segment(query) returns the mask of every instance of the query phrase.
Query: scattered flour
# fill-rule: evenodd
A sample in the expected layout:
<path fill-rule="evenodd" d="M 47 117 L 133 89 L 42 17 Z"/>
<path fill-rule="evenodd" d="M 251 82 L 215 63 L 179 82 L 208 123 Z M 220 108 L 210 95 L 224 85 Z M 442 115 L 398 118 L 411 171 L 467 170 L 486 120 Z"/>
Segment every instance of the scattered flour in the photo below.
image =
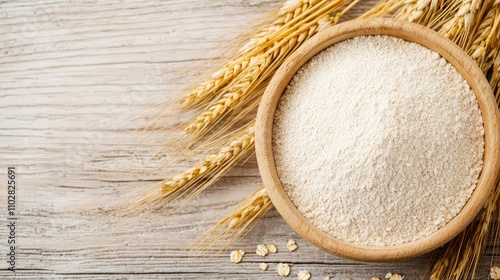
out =
<path fill-rule="evenodd" d="M 432 234 L 456 216 L 465 204 L 476 186 L 483 162 L 484 132 L 481 113 L 474 94 L 467 83 L 454 67 L 434 52 L 420 45 L 389 36 L 362 36 L 341 42 L 321 52 L 304 65 L 293 78 L 279 102 L 275 117 L 273 135 L 273 150 L 278 174 L 289 197 L 304 217 L 321 230 L 344 241 L 367 246 L 391 246 L 417 240 Z"/>

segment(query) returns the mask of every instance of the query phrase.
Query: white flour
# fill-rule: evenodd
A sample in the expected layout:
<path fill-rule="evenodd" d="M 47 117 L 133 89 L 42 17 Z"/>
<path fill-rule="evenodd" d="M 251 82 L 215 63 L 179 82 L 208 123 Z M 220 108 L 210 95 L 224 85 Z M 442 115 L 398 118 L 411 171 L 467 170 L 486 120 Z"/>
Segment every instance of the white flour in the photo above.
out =
<path fill-rule="evenodd" d="M 273 135 L 273 147 L 277 171 L 287 193 L 300 212 L 315 226 L 334 237 L 360 245 L 391 246 L 420 239 L 435 232 L 458 214 L 467 201 L 475 187 L 483 164 L 484 132 L 481 113 L 474 94 L 467 83 L 454 67 L 434 52 L 420 45 L 389 36 L 364 36 L 341 42 L 318 54 L 299 70 L 281 98 L 276 112 Z"/>

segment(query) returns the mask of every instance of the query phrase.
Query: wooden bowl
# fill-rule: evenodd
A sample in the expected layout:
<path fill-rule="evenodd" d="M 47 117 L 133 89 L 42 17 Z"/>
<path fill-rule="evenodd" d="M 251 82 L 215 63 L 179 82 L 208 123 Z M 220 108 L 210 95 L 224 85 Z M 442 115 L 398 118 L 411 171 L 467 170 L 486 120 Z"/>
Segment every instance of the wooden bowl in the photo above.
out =
<path fill-rule="evenodd" d="M 499 129 L 500 115 L 491 89 L 485 77 L 474 61 L 460 48 L 452 42 L 431 30 L 416 24 L 391 19 L 351 20 L 318 33 L 291 55 L 280 67 L 270 82 L 264 94 L 257 113 L 256 136 L 256 152 L 260 173 L 265 186 L 274 205 L 285 220 L 297 233 L 315 245 L 332 254 L 361 261 L 390 261 L 413 257 L 429 252 L 445 244 L 462 231 L 476 216 L 484 204 L 496 181 L 500 166 L 500 133 Z M 468 82 L 475 93 L 482 113 L 485 132 L 485 142 L 484 165 L 477 185 L 470 198 L 459 214 L 448 223 L 432 235 L 419 240 L 395 246 L 381 247 L 352 244 L 333 237 L 315 227 L 306 220 L 293 204 L 285 192 L 277 173 L 272 150 L 272 130 L 276 107 L 284 89 L 299 68 L 316 54 L 340 41 L 362 35 L 388 35 L 398 37 L 421 45 L 438 53 L 454 66 Z"/>

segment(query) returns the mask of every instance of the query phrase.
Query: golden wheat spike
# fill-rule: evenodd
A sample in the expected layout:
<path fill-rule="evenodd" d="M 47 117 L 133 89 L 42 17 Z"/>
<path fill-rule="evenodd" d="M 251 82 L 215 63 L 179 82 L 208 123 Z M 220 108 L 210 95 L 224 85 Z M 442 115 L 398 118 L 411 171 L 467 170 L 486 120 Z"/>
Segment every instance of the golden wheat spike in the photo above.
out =
<path fill-rule="evenodd" d="M 287 0 L 281 7 L 279 13 L 281 17 L 276 20 L 269 26 L 264 28 L 250 39 L 247 43 L 240 48 L 240 53 L 244 53 L 251 50 L 257 46 L 261 45 L 267 42 L 271 36 L 279 30 L 287 23 L 301 14 L 305 11 L 312 5 L 317 4 L 312 1 L 292 0 Z"/>
<path fill-rule="evenodd" d="M 474 37 L 471 42 L 470 46 L 467 51 L 472 58 L 476 60 L 477 63 L 485 74 L 486 73 L 493 65 L 495 57 L 494 55 L 498 50 L 492 49 L 493 45 L 493 41 L 498 40 L 497 35 L 500 30 L 499 28 L 500 24 L 500 7 L 496 5 L 496 7 L 488 9 L 489 10 L 481 23 L 478 28 Z"/>
<path fill-rule="evenodd" d="M 206 100 L 211 96 L 215 97 L 220 89 L 221 89 L 231 82 L 241 71 L 247 67 L 249 63 L 249 59 L 244 59 L 237 61 L 232 61 L 224 66 L 223 68 L 212 74 L 212 76 L 208 79 L 199 84 L 179 100 L 179 102 L 183 108 L 188 108 L 194 107 Z"/>
<path fill-rule="evenodd" d="M 450 19 L 444 23 L 439 31 L 441 34 L 457 43 L 460 47 L 464 48 L 470 31 L 471 27 L 475 21 L 475 17 L 482 3 L 491 1 L 485 0 L 462 0 L 454 17 Z"/>
<path fill-rule="evenodd" d="M 181 206 L 212 184 L 226 173 L 233 166 L 250 153 L 254 151 L 255 131 L 254 133 L 255 122 L 252 120 L 243 131 L 232 138 L 216 152 L 205 157 L 200 163 L 172 178 L 162 182 L 160 187 L 142 198 L 129 208 L 131 212 L 143 211 L 147 206 L 157 210 L 168 205 L 175 200 L 184 197 L 185 199 Z"/>
<path fill-rule="evenodd" d="M 179 101 L 183 107 L 189 108 L 197 106 L 216 97 L 222 89 L 231 83 L 249 64 L 252 57 L 252 52 L 259 46 L 269 41 L 272 35 L 288 24 L 294 19 L 298 17 L 312 5 L 311 1 L 293 0 L 288 0 L 282 6 L 279 13 L 279 18 L 269 25 L 257 32 L 239 51 L 236 57 L 226 64 L 219 70 L 212 74 L 210 78 L 202 82 L 180 99 Z"/>
<path fill-rule="evenodd" d="M 435 14 L 439 6 L 439 0 L 411 0 L 409 1 L 405 1 L 405 5 L 395 14 L 394 18 L 422 24 L 427 26 L 428 22 L 429 15 Z"/>
<path fill-rule="evenodd" d="M 272 61 L 273 57 L 269 57 L 267 54 L 263 54 L 256 57 L 252 58 L 248 67 L 245 75 L 231 88 L 230 92 L 226 93 L 213 105 L 200 116 L 192 123 L 186 127 L 186 131 L 205 131 L 212 126 L 227 112 L 251 92 L 256 87 L 256 82 L 259 78 L 261 74 Z"/>
<path fill-rule="evenodd" d="M 251 229 L 259 219 L 272 208 L 272 203 L 263 185 L 258 188 L 258 189 L 242 201 L 240 203 L 232 212 L 222 219 L 213 227 L 195 240 L 189 247 L 190 249 L 197 250 L 214 250 L 221 251 L 225 249 L 229 246 L 236 240 Z"/>

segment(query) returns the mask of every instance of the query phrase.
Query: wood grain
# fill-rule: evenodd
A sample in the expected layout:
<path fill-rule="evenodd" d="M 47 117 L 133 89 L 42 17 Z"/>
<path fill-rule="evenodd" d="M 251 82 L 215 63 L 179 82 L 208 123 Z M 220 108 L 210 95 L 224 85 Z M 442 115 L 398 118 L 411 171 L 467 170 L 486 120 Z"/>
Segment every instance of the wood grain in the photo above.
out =
<path fill-rule="evenodd" d="M 169 169 L 157 170 L 158 162 L 152 156 L 161 145 L 178 134 L 164 126 L 143 130 L 161 105 L 168 106 L 163 110 L 165 123 L 175 125 L 189 118 L 190 114 L 179 114 L 172 100 L 178 91 L 210 66 L 215 59 L 226 54 L 219 46 L 224 46 L 235 36 L 248 30 L 250 22 L 282 2 L 278 0 L 179 0 L 159 1 L 105 0 L 101 1 L 21 0 L 0 2 L 0 174 L 5 174 L 7 166 L 16 166 L 18 170 L 18 205 L 20 218 L 18 225 L 17 274 L 6 271 L 7 227 L 0 225 L 0 279 L 276 279 L 275 264 L 283 260 L 292 264 L 292 276 L 300 269 L 308 269 L 316 280 L 329 275 L 334 279 L 369 279 L 373 276 L 383 277 L 389 271 L 402 273 L 408 279 L 416 279 L 427 263 L 429 255 L 398 263 L 378 264 L 355 262 L 330 255 L 308 243 L 290 229 L 276 211 L 272 211 L 242 240 L 234 246 L 251 252 L 259 242 L 275 242 L 280 252 L 264 259 L 249 253 L 239 265 L 231 264 L 227 253 L 202 256 L 181 249 L 191 240 L 206 230 L 235 206 L 239 200 L 251 193 L 260 183 L 256 162 L 254 158 L 237 167 L 227 176 L 178 213 L 170 216 L 165 213 L 147 213 L 134 217 L 122 217 L 106 210 L 126 200 L 130 195 L 154 182 L 183 170 L 197 159 L 175 163 Z M 6 222 L 6 187 L 0 193 L 0 221 Z M 295 238 L 300 246 L 296 252 L 288 253 L 284 250 L 287 238 Z M 348 17 L 353 17 L 376 1 L 363 1 Z M 482 264 L 480 279 L 485 279 L 491 260 L 489 255 Z M 261 272 L 257 265 L 264 260 L 270 264 L 269 272 Z"/>
<path fill-rule="evenodd" d="M 391 261 L 415 257 L 439 248 L 463 231 L 475 218 L 485 203 L 492 189 L 496 184 L 500 166 L 500 115 L 495 98 L 488 82 L 474 60 L 453 42 L 433 31 L 420 25 L 398 20 L 382 18 L 367 20 L 352 20 L 330 28 L 318 34 L 303 45 L 288 58 L 277 71 L 266 89 L 258 110 L 256 128 L 256 154 L 262 178 L 273 204 L 290 226 L 304 238 L 322 249 L 340 256 L 362 261 Z M 277 106 L 284 90 L 297 71 L 316 54 L 337 43 L 354 37 L 368 35 L 389 35 L 417 43 L 438 53 L 456 68 L 474 91 L 482 113 L 485 133 L 485 144 L 484 165 L 477 186 L 460 213 L 436 232 L 422 239 L 400 245 L 387 247 L 365 246 L 346 242 L 330 236 L 311 224 L 295 207 L 285 191 L 276 170 L 272 144 L 273 125 Z"/>

